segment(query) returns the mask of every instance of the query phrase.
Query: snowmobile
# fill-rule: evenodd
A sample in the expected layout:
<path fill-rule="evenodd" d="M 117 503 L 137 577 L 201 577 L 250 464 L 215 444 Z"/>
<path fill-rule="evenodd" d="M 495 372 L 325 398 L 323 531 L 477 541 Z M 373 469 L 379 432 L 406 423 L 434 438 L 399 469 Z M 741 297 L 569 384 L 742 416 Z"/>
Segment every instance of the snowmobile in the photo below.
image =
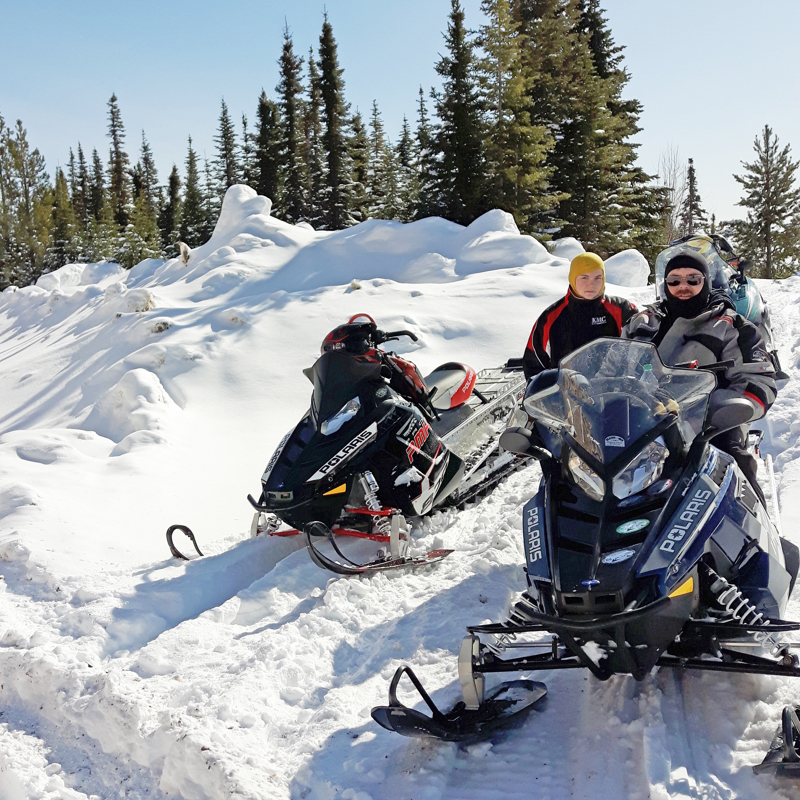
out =
<path fill-rule="evenodd" d="M 708 264 L 712 289 L 724 289 L 734 305 L 736 311 L 758 327 L 776 371 L 776 378 L 780 381 L 787 380 L 789 376 L 782 370 L 772 334 L 770 312 L 766 302 L 753 281 L 745 274 L 751 265 L 750 261 L 734 252 L 732 246 L 723 236 L 716 234 L 707 235 L 699 233 L 686 236 L 673 242 L 657 256 L 655 266 L 656 285 L 659 299 L 663 299 L 663 281 L 666 264 L 673 257 L 684 253 L 699 254 Z"/>
<path fill-rule="evenodd" d="M 408 736 L 431 736 L 452 741 L 473 739 L 535 706 L 547 691 L 540 681 L 514 681 L 485 691 L 486 677 L 494 673 L 582 668 L 604 681 L 615 674 L 628 674 L 641 681 L 654 666 L 800 677 L 800 667 L 787 635 L 800 629 L 800 624 L 782 620 L 800 565 L 799 548 L 781 537 L 761 501 L 731 456 L 709 444 L 714 435 L 743 423 L 751 414 L 746 399 L 728 399 L 707 414 L 717 366 L 699 369 L 665 367 L 652 343 L 601 338 L 563 358 L 558 369 L 540 373 L 527 388 L 523 405 L 530 424 L 506 430 L 499 441 L 504 449 L 539 460 L 542 472 L 539 490 L 522 509 L 527 586 L 504 622 L 471 626 L 461 646 L 457 668 L 464 700 L 448 713 L 440 712 L 407 667 L 400 667 L 390 688 L 390 704 L 373 709 L 372 716 L 381 726 Z M 759 770 L 800 768 L 800 709 L 789 708 L 772 749 Z M 432 717 L 398 702 L 396 688 L 403 675 L 409 675 L 431 711 Z"/>
<path fill-rule="evenodd" d="M 438 550 L 421 555 L 409 555 L 410 534 L 407 518 L 422 516 L 446 505 L 460 505 L 489 488 L 525 460 L 513 454 L 499 452 L 498 441 L 526 386 L 521 370 L 500 368 L 478 371 L 456 362 L 445 363 L 423 379 L 411 363 L 379 347 L 402 336 L 418 340 L 412 331 L 382 332 L 369 315 L 357 315 L 325 337 L 320 358 L 304 372 L 314 386 L 310 409 L 278 445 L 263 474 L 260 498 L 247 497 L 255 510 L 251 535 L 304 535 L 311 559 L 319 566 L 344 575 L 431 563 L 447 556 L 452 551 Z"/>

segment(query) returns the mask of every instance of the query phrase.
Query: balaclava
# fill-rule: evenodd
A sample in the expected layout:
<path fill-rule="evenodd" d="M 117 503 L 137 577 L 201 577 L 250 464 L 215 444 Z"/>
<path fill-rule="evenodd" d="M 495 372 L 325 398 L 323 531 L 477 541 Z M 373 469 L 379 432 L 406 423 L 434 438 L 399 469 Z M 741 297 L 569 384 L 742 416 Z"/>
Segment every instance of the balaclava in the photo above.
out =
<path fill-rule="evenodd" d="M 702 257 L 685 254 L 675 255 L 666 265 L 664 275 L 665 280 L 664 293 L 669 314 L 673 318 L 694 318 L 704 310 L 708 304 L 711 290 L 708 265 Z M 666 279 L 672 270 L 688 268 L 699 271 L 705 278 L 702 288 L 698 294 L 686 300 L 682 300 L 672 295 L 669 287 L 666 283 Z"/>
<path fill-rule="evenodd" d="M 579 255 L 572 259 L 570 266 L 569 279 L 569 283 L 572 290 L 576 297 L 581 298 L 577 291 L 575 281 L 578 276 L 587 274 L 593 272 L 599 268 L 603 271 L 603 293 L 605 290 L 605 269 L 603 261 L 599 256 L 593 253 L 586 252 Z"/>

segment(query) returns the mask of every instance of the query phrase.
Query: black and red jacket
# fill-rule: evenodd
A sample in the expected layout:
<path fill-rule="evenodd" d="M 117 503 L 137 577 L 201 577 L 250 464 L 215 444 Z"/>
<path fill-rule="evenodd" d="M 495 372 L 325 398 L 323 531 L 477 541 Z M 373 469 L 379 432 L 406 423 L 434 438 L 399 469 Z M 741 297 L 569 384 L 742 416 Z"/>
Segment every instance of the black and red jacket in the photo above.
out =
<path fill-rule="evenodd" d="M 529 379 L 543 370 L 558 366 L 561 359 L 576 349 L 600 337 L 618 337 L 623 327 L 637 311 L 635 305 L 622 298 L 604 295 L 592 300 L 587 300 L 577 297 L 570 289 L 565 297 L 549 306 L 539 317 L 533 326 L 523 357 L 524 376 Z"/>

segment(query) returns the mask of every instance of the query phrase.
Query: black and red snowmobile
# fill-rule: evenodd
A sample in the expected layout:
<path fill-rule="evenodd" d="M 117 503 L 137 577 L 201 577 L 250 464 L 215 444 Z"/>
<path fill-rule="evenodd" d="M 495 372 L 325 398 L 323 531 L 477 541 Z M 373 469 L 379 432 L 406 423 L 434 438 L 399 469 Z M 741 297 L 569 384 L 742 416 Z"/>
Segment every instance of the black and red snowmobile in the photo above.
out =
<path fill-rule="evenodd" d="M 469 626 L 458 657 L 458 673 L 464 700 L 449 712 L 440 712 L 408 666 L 399 668 L 391 685 L 389 705 L 372 709 L 373 718 L 383 727 L 408 736 L 431 736 L 450 741 L 476 739 L 537 704 L 547 691 L 543 683 L 520 679 L 489 687 L 493 676 L 514 672 L 586 669 L 601 681 L 622 673 L 642 681 L 654 667 L 800 677 L 796 637 L 800 624 L 783 619 L 800 567 L 799 547 L 780 535 L 780 518 L 773 478 L 771 515 L 732 457 L 710 444 L 715 435 L 744 423 L 751 413 L 746 400 L 729 399 L 709 412 L 709 398 L 716 385 L 714 370 L 664 367 L 653 344 L 619 339 L 598 339 L 563 358 L 558 369 L 543 372 L 528 385 L 523 404 L 529 420 L 525 427 L 511 428 L 501 436 L 501 447 L 539 460 L 543 472 L 538 490 L 522 509 L 527 585 L 504 622 Z M 800 707 L 788 706 L 769 753 L 756 771 L 800 772 Z M 397 698 L 397 685 L 404 675 L 413 682 L 432 715 L 404 706 Z"/>
<path fill-rule="evenodd" d="M 370 316 L 361 314 L 335 329 L 323 340 L 321 357 L 305 373 L 313 385 L 310 409 L 280 443 L 263 473 L 260 498 L 247 497 L 255 509 L 251 535 L 304 535 L 311 558 L 320 566 L 344 575 L 431 563 L 448 555 L 447 549 L 410 556 L 410 530 L 406 518 L 423 516 L 446 505 L 459 505 L 487 489 L 525 461 L 518 456 L 499 452 L 498 441 L 522 395 L 525 383 L 521 370 L 500 368 L 480 371 L 456 362 L 445 363 L 423 379 L 412 363 L 380 347 L 402 336 L 418 340 L 412 331 L 382 332 Z"/>

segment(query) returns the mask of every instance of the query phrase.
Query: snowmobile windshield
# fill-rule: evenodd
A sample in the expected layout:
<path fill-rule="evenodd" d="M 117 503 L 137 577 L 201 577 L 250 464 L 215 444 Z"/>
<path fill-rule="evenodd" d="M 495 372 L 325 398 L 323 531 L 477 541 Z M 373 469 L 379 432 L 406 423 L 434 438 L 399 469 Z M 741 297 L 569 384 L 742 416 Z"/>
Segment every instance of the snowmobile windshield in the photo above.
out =
<path fill-rule="evenodd" d="M 608 463 L 670 415 L 675 417 L 686 448 L 702 429 L 710 394 L 716 386 L 716 379 L 711 373 L 698 370 L 670 368 L 663 365 L 653 344 L 629 340 L 602 338 L 580 348 L 561 360 L 556 384 L 525 399 L 524 406 L 529 415 L 554 432 L 567 433 L 589 454 L 602 463 Z"/>
<path fill-rule="evenodd" d="M 721 256 L 711 237 L 697 235 L 677 242 L 657 255 L 655 266 L 655 279 L 659 299 L 664 299 L 663 283 L 666 264 L 674 257 L 680 255 L 701 256 L 708 266 L 712 289 L 722 288 L 728 291 L 730 283 L 730 278 L 737 272 Z"/>
<path fill-rule="evenodd" d="M 315 428 L 319 429 L 323 422 L 337 414 L 350 400 L 357 397 L 365 382 L 383 383 L 380 374 L 381 362 L 368 357 L 352 355 L 343 351 L 331 351 L 323 354 L 305 373 L 314 384 L 311 406 L 311 415 Z"/>

